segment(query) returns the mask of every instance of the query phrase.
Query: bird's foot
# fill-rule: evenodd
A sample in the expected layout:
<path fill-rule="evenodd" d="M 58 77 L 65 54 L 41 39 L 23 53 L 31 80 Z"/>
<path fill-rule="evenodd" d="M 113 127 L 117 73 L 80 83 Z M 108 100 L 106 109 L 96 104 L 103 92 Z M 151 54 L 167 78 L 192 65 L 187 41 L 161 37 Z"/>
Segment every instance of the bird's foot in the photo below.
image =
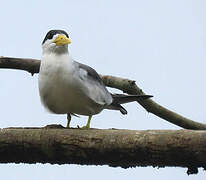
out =
<path fill-rule="evenodd" d="M 90 129 L 90 126 L 88 124 L 85 126 L 81 127 L 81 129 Z"/>
<path fill-rule="evenodd" d="M 90 129 L 90 124 L 92 116 L 90 115 L 87 122 L 86 126 L 84 126 L 80 129 Z"/>

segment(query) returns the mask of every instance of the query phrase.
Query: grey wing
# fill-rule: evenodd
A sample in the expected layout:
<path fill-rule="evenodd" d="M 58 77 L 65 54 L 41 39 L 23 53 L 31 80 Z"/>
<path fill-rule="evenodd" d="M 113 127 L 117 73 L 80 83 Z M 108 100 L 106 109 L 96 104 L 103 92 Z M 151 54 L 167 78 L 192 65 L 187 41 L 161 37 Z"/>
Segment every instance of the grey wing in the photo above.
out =
<path fill-rule="evenodd" d="M 112 97 L 111 95 L 106 88 L 101 78 L 97 72 L 92 68 L 86 65 L 79 63 L 75 61 L 76 68 L 78 69 L 78 73 L 79 77 L 87 90 L 87 93 L 89 97 L 90 98 L 97 103 L 103 105 L 108 105 L 112 103 Z"/>

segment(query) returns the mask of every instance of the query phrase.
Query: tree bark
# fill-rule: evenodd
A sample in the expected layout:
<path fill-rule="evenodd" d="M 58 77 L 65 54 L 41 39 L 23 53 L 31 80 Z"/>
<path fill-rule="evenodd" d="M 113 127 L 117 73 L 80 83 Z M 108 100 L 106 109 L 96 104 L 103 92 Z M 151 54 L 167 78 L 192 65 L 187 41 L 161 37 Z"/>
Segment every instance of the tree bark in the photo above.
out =
<path fill-rule="evenodd" d="M 0 130 L 0 163 L 40 163 L 63 164 L 99 165 L 107 165 L 115 167 L 119 166 L 123 168 L 142 166 L 156 166 L 160 167 L 169 166 L 175 166 L 193 168 L 202 167 L 206 167 L 206 131 L 180 130 L 141 130 L 143 131 L 108 129 L 109 130 L 91 129 L 87 130 L 83 129 L 68 129 L 64 128 L 58 129 L 36 128 L 6 128 Z"/>

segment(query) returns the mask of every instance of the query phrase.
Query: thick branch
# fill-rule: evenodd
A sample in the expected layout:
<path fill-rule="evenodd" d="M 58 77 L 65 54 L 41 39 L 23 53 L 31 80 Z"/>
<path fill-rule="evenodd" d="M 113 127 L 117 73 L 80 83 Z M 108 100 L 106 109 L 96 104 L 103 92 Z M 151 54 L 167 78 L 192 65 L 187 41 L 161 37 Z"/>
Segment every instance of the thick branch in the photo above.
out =
<path fill-rule="evenodd" d="M 115 130 L 113 129 L 107 130 L 89 129 L 91 130 L 75 129 L 64 129 L 26 128 L 9 128 L 0 130 L 0 163 L 33 163 L 70 164 L 93 165 L 100 165 L 119 166 L 125 168 L 139 166 L 174 166 L 194 168 L 201 167 L 206 167 L 206 131 L 178 130 L 149 130 L 145 131 L 123 130 Z"/>
<path fill-rule="evenodd" d="M 193 121 L 178 114 L 169 110 L 158 104 L 151 99 L 146 99 L 148 100 L 139 100 L 138 103 L 142 105 L 147 111 L 152 113 L 174 124 L 184 128 L 187 129 L 202 130 L 206 130 L 206 124 L 204 124 Z M 0 60 L 0 68 L 4 68 L 15 69 L 25 70 L 33 74 L 39 72 L 40 60 L 31 59 L 13 58 L 5 57 L 1 57 Z M 111 87 L 122 90 L 124 92 L 130 94 L 135 94 L 140 95 L 145 93 L 136 85 L 135 81 L 133 81 L 126 79 L 110 76 L 102 76 L 102 78 L 106 86 Z"/>

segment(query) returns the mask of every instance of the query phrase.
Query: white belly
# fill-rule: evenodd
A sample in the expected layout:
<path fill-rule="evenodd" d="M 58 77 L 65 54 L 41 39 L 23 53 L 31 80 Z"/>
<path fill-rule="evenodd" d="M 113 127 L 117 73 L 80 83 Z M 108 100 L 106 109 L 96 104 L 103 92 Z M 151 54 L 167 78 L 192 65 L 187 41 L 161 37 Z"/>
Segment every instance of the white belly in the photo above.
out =
<path fill-rule="evenodd" d="M 51 59 L 46 61 L 43 60 L 41 66 L 39 76 L 39 91 L 42 103 L 44 104 L 46 108 L 52 112 L 59 114 L 72 113 L 83 115 L 91 115 L 99 113 L 103 108 L 101 105 L 97 104 L 88 97 L 84 89 L 76 83 L 77 79 L 75 79 L 74 74 L 75 72 L 71 65 L 71 62 L 68 61 L 62 62 L 61 59 L 55 60 L 56 59 Z"/>

